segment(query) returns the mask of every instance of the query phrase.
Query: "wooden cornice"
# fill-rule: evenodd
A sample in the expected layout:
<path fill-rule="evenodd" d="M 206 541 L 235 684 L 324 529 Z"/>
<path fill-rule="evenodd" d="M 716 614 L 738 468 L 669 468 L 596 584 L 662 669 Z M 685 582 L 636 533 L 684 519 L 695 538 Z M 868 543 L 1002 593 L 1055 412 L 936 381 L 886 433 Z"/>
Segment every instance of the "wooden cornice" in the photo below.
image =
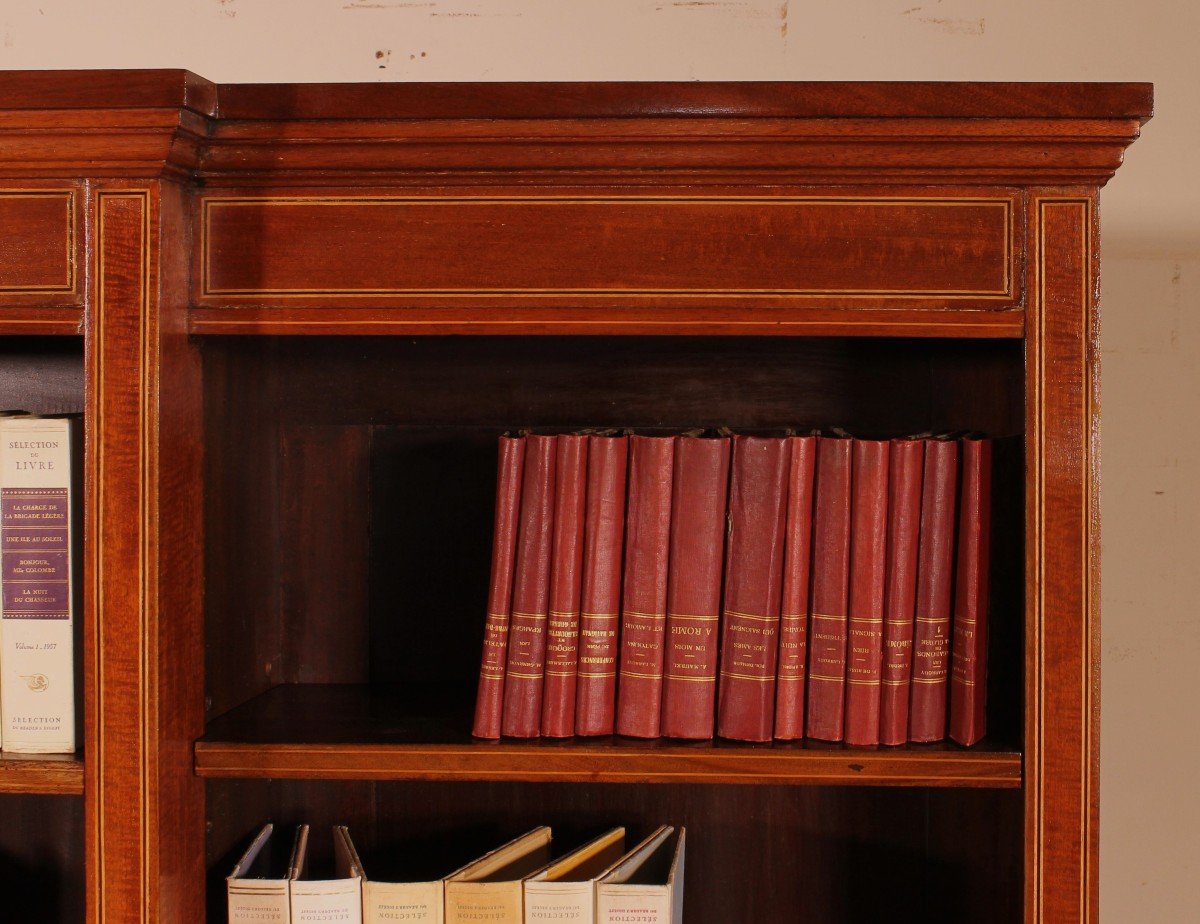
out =
<path fill-rule="evenodd" d="M 397 183 L 519 183 L 873 184 L 899 183 L 1100 185 L 1110 179 L 1153 108 L 1149 84 L 807 83 L 732 83 L 216 85 L 183 71 L 0 72 L 0 176 L 191 177 L 214 187 L 298 182 L 337 185 L 368 179 Z"/>
<path fill-rule="evenodd" d="M 39 110 L 0 110 L 0 177 L 9 178 L 151 178 L 163 176 L 192 177 L 201 165 L 202 144 L 211 126 L 207 118 L 182 108 L 121 108 L 109 109 Z"/>

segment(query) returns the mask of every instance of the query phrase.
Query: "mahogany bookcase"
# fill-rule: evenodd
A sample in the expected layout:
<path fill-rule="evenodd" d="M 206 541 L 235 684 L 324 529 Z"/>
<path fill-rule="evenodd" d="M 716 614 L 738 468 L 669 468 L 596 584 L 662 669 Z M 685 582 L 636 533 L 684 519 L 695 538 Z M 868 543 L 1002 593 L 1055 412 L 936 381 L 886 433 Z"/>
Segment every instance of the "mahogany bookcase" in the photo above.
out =
<path fill-rule="evenodd" d="M 7 903 L 29 897 L 27 920 L 221 922 L 224 877 L 235 853 L 261 822 L 347 823 L 364 853 L 392 844 L 479 843 L 547 822 L 569 838 L 611 823 L 688 825 L 687 921 L 1093 921 L 1097 913 L 1098 803 L 1097 196 L 1153 109 L 1149 84 L 641 84 L 215 85 L 183 71 L 0 73 L 0 404 L 86 412 L 83 752 L 53 761 L 0 756 L 0 872 Z M 516 427 L 806 427 L 835 424 L 868 435 L 971 429 L 999 436 L 988 738 L 982 745 L 882 748 L 619 741 L 472 742 L 468 729 L 484 617 L 496 435 Z"/>

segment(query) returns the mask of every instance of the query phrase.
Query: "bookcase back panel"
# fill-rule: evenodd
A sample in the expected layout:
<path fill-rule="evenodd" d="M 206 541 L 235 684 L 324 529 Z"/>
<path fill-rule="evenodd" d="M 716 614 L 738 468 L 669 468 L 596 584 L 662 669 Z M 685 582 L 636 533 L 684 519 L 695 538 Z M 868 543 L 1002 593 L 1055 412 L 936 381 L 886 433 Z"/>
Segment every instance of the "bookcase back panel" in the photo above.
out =
<path fill-rule="evenodd" d="M 417 684 L 431 697 L 449 696 L 465 733 L 476 679 L 489 572 L 497 435 L 520 428 L 633 427 L 648 431 L 714 427 L 775 431 L 837 425 L 861 434 L 893 435 L 973 429 L 1001 437 L 997 451 L 994 613 L 989 680 L 993 732 L 1011 746 L 1020 741 L 1023 559 L 1022 345 L 1009 341 L 699 338 L 263 338 L 201 339 L 206 393 L 207 674 L 210 718 L 280 683 Z"/>
<path fill-rule="evenodd" d="M 213 826 L 208 839 L 210 920 L 223 921 L 224 877 L 256 828 L 269 819 L 285 832 L 301 820 L 313 824 L 312 848 L 327 854 L 331 849 L 330 826 L 346 822 L 370 874 L 376 857 L 420 854 L 441 859 L 447 871 L 537 824 L 550 824 L 560 849 L 567 849 L 612 826 L 625 825 L 632 842 L 664 823 L 684 824 L 688 830 L 685 913 L 688 924 L 732 924 L 736 922 L 872 922 L 883 920 L 1009 922 L 1020 918 L 1022 894 L 1022 803 L 1021 792 L 711 786 L 697 785 L 642 786 L 579 784 L 318 782 L 209 780 L 208 813 Z"/>
<path fill-rule="evenodd" d="M 1002 340 L 704 337 L 522 337 L 284 337 L 198 338 L 205 360 L 205 386 L 211 427 L 238 425 L 237 414 L 256 415 L 241 425 L 261 428 L 273 424 L 476 426 L 493 428 L 664 427 L 811 428 L 837 426 L 868 436 L 975 428 L 1000 437 L 1023 432 L 1023 356 L 1021 342 Z"/>
<path fill-rule="evenodd" d="M 83 412 L 84 402 L 83 338 L 65 337 L 24 337 L 20 338 L 0 338 L 0 410 L 21 410 L 41 415 Z"/>
<path fill-rule="evenodd" d="M 0 919 L 13 922 L 24 921 L 54 924 L 76 924 L 85 918 L 84 839 L 84 804 L 82 798 L 56 795 L 6 795 L 0 796 L 0 896 Z"/>

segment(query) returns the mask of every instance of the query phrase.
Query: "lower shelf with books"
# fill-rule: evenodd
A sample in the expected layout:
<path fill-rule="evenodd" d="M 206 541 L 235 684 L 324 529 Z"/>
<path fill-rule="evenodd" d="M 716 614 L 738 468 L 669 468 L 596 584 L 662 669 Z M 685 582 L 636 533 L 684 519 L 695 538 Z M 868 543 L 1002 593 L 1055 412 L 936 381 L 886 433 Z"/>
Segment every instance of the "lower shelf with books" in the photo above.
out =
<path fill-rule="evenodd" d="M 578 843 L 556 837 L 549 826 L 539 826 L 502 844 L 490 844 L 452 859 L 437 859 L 437 850 L 387 849 L 363 862 L 348 826 L 334 826 L 330 833 L 299 825 L 291 836 L 267 823 L 255 837 L 227 879 L 229 924 L 255 924 L 262 921 L 338 921 L 347 924 L 385 924 L 395 921 L 441 924 L 573 922 L 577 924 L 676 924 L 682 919 L 686 830 L 664 824 L 636 844 L 630 842 L 622 825 Z M 315 844 L 329 833 L 333 837 L 333 863 L 314 862 Z"/>
<path fill-rule="evenodd" d="M 207 783 L 208 922 L 226 921 L 226 878 L 255 835 L 268 822 L 288 841 L 298 824 L 310 825 L 310 863 L 315 871 L 332 866 L 335 825 L 347 825 L 368 876 L 372 867 L 386 870 L 388 856 L 425 856 L 442 875 L 543 824 L 552 830 L 554 843 L 569 849 L 617 826 L 626 828 L 626 844 L 636 844 L 665 823 L 687 830 L 683 907 L 687 924 L 741 924 L 745 922 L 851 922 L 905 919 L 919 911 L 920 920 L 995 922 L 1018 920 L 1021 915 L 1023 802 L 1020 791 L 915 788 L 680 785 L 644 786 L 578 783 L 276 780 L 210 779 Z"/>
<path fill-rule="evenodd" d="M 987 740 L 969 749 L 949 743 L 881 748 L 854 748 L 808 741 L 759 746 L 723 741 L 687 742 L 606 737 L 492 742 L 472 739 L 462 717 L 470 713 L 456 702 L 463 691 L 439 686 L 383 686 L 327 684 L 287 684 L 278 686 L 211 722 L 205 737 L 195 747 L 195 765 L 200 776 L 311 779 L 405 779 L 784 784 L 1019 788 L 1023 779 L 1020 750 Z"/>

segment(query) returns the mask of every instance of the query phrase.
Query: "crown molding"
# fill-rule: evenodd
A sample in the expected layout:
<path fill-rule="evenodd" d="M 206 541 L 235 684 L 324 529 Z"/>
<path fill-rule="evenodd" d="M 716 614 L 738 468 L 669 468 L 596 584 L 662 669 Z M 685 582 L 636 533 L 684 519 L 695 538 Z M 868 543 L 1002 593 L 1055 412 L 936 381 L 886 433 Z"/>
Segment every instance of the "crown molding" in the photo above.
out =
<path fill-rule="evenodd" d="M 397 185 L 439 184 L 637 184 L 671 182 L 721 185 L 826 184 L 884 185 L 914 183 L 1098 186 L 1110 179 L 1153 108 L 1149 84 L 788 83 L 216 85 L 183 71 L 0 72 L 0 177 L 172 177 L 219 187 L 292 183 L 343 185 L 372 180 Z"/>

